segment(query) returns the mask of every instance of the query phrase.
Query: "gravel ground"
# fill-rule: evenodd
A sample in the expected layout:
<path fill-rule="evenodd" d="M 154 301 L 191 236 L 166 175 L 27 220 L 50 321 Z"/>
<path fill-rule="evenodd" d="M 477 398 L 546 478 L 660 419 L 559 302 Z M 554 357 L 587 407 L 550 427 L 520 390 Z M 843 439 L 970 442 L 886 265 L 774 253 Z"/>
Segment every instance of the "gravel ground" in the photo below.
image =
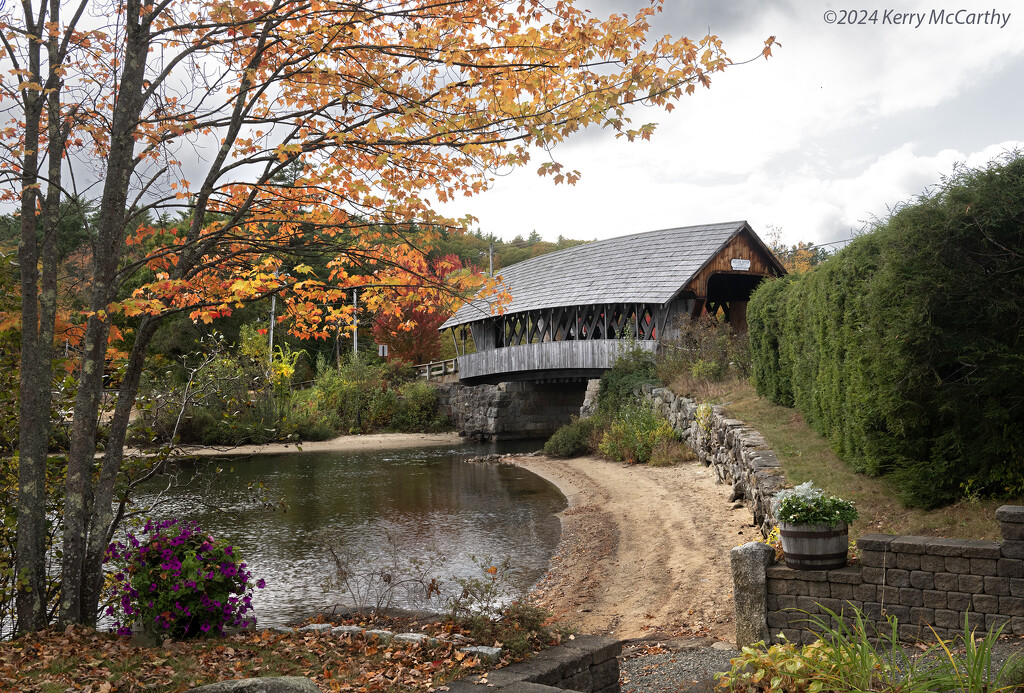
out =
<path fill-rule="evenodd" d="M 728 643 L 717 643 L 707 638 L 682 638 L 655 643 L 636 643 L 626 645 L 620 658 L 620 684 L 622 693 L 699 692 L 714 690 L 714 673 L 730 669 L 729 659 L 740 654 Z"/>

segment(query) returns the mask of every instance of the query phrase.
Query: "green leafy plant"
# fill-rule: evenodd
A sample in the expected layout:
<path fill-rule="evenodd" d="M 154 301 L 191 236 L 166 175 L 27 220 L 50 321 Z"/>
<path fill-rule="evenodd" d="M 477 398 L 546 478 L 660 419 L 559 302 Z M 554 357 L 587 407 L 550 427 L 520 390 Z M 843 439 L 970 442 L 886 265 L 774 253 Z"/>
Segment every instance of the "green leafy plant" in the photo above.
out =
<path fill-rule="evenodd" d="M 409 432 L 436 432 L 450 429 L 451 423 L 438 409 L 438 391 L 436 387 L 422 380 L 412 380 L 399 385 L 398 394 L 393 413 L 387 427 L 391 430 Z"/>
<path fill-rule="evenodd" d="M 887 617 L 886 626 L 877 630 L 866 621 L 861 610 L 851 605 L 839 613 L 819 605 L 825 615 L 805 613 L 807 622 L 811 629 L 818 632 L 826 658 L 811 663 L 812 677 L 823 684 L 822 690 L 837 691 L 885 691 L 893 693 L 923 693 L 950 689 L 950 682 L 944 665 L 926 657 L 912 658 L 901 645 L 898 619 L 893 616 Z"/>
<path fill-rule="evenodd" d="M 620 341 L 615 361 L 612 367 L 601 376 L 597 401 L 597 409 L 600 414 L 613 415 L 626 404 L 636 398 L 636 392 L 643 384 L 653 384 L 657 382 L 655 362 L 653 354 L 646 350 L 627 328 L 624 338 Z"/>
<path fill-rule="evenodd" d="M 834 528 L 842 523 L 849 524 L 859 516 L 852 502 L 828 495 L 808 481 L 794 488 L 781 491 L 777 495 L 771 507 L 776 521 L 794 524 L 822 524 Z"/>
<path fill-rule="evenodd" d="M 877 628 L 866 620 L 861 610 L 849 604 L 840 614 L 819 605 L 823 614 L 806 614 L 805 623 L 820 637 L 817 642 L 801 646 L 787 642 L 766 647 L 762 642 L 742 649 L 741 655 L 731 660 L 731 671 L 717 675 L 718 687 L 729 691 L 842 692 L 930 693 L 937 691 L 961 691 L 965 693 L 988 693 L 1012 690 L 1018 658 L 1010 658 L 997 671 L 992 668 L 992 650 L 1001 633 L 1001 628 L 992 629 L 980 640 L 965 624 L 964 633 L 951 642 L 938 638 L 936 645 L 912 656 L 900 641 L 898 618 L 889 615 L 884 625 Z"/>
<path fill-rule="evenodd" d="M 710 403 L 703 403 L 697 406 L 695 414 L 696 421 L 701 432 L 706 436 L 710 436 L 712 431 L 713 417 L 714 412 L 713 407 Z"/>
<path fill-rule="evenodd" d="M 1024 681 L 1020 670 L 1024 665 L 1024 656 L 1016 655 L 1006 660 L 995 672 L 993 681 L 992 664 L 993 647 L 1002 633 L 1005 626 L 1001 626 L 988 630 L 983 638 L 976 637 L 976 631 L 969 628 L 969 618 L 965 615 L 963 633 L 957 648 L 957 642 L 949 642 L 937 637 L 937 645 L 945 656 L 948 674 L 955 684 L 956 690 L 971 693 L 987 693 L 988 691 L 1011 690 Z"/>
<path fill-rule="evenodd" d="M 784 642 L 766 647 L 761 643 L 743 647 L 740 656 L 730 659 L 731 670 L 716 674 L 719 688 L 731 691 L 779 691 L 785 693 L 815 693 L 826 690 L 823 682 L 815 678 L 816 665 L 826 663 L 830 656 L 824 643 L 818 642 L 806 645 Z"/>

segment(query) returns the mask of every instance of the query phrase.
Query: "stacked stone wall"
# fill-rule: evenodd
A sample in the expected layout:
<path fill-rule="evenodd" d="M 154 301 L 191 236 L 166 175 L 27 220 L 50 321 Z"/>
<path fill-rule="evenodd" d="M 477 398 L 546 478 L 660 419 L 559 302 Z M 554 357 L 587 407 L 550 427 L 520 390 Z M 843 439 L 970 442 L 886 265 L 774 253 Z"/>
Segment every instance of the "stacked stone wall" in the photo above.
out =
<path fill-rule="evenodd" d="M 760 527 L 765 537 L 776 524 L 770 507 L 776 494 L 787 485 L 777 457 L 760 433 L 738 420 L 725 417 L 720 406 L 700 405 L 692 399 L 677 396 L 667 388 L 643 386 L 643 397 L 667 418 L 680 438 L 695 451 L 701 463 L 712 468 L 718 482 L 732 486 L 732 500 L 742 500 L 751 511 L 754 523 Z"/>
<path fill-rule="evenodd" d="M 1007 634 L 1024 635 L 1024 506 L 1003 506 L 997 512 L 1003 542 L 910 536 L 866 535 L 857 540 L 860 564 L 830 571 L 795 571 L 768 559 L 766 568 L 760 552 L 752 552 L 750 559 L 734 563 L 738 633 L 758 633 L 757 637 L 744 635 L 742 645 L 763 639 L 813 642 L 818 636 L 806 620 L 810 613 L 831 624 L 827 609 L 849 617 L 854 606 L 861 611 L 872 629 L 888 629 L 887 615 L 898 617 L 900 638 L 909 641 L 948 638 L 963 631 L 965 623 L 982 633 L 1001 626 Z M 777 493 L 788 485 L 776 456 L 759 433 L 739 420 L 727 418 L 718 406 L 703 409 L 693 400 L 677 396 L 666 388 L 643 387 L 644 398 L 665 415 L 681 438 L 694 449 L 700 462 L 712 468 L 719 482 L 733 485 L 733 497 L 744 501 L 766 537 L 776 523 L 770 507 Z M 740 601 L 761 605 L 740 614 Z M 750 576 L 757 571 L 764 577 Z"/>

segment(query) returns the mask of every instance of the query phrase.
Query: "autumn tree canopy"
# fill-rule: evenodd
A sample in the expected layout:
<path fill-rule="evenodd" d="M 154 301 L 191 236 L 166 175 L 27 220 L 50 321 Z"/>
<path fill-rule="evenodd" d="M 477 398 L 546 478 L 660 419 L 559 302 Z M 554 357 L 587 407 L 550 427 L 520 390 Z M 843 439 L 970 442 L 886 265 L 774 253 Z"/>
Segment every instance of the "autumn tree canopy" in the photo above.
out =
<path fill-rule="evenodd" d="M 648 21 L 663 5 L 656 0 L 633 16 L 593 17 L 565 0 L 187 0 L 28 0 L 0 5 L 0 110 L 0 199 L 20 215 L 21 375 L 18 533 L 19 627 L 24 631 L 45 626 L 43 482 L 48 432 L 62 203 L 72 198 L 96 201 L 87 236 L 92 266 L 85 289 L 88 298 L 67 473 L 59 622 L 94 623 L 102 580 L 102 557 L 133 483 L 122 468 L 124 436 L 149 342 L 162 316 L 183 311 L 196 320 L 212 320 L 251 300 L 277 293 L 284 301 L 289 329 L 315 338 L 349 317 L 341 295 L 359 285 L 363 304 L 375 312 L 387 312 L 391 293 L 433 283 L 424 255 L 440 229 L 458 225 L 435 212 L 432 204 L 484 191 L 496 171 L 527 164 L 533 151 L 548 150 L 581 128 L 598 125 L 630 139 L 650 137 L 654 126 L 629 122 L 629 105 L 646 104 L 667 109 L 730 63 L 717 37 L 650 39 Z M 136 319 L 105 454 L 95 458 L 98 412 L 111 318 L 117 312 Z M 300 258 L 308 252 L 333 256 L 328 276 L 314 276 Z M 579 176 L 550 159 L 540 164 L 540 173 L 571 184 Z M 464 283 L 430 295 L 446 298 L 478 287 Z M 150 223 L 169 216 L 183 221 L 171 226 Z M 287 256 L 294 271 L 278 271 Z"/>

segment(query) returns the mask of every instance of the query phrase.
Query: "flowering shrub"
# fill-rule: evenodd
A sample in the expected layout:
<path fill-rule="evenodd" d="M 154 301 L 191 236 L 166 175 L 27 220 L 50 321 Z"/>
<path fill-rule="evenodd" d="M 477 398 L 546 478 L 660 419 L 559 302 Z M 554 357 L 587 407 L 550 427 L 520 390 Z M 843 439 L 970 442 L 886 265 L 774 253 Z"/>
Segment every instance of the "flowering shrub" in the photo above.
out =
<path fill-rule="evenodd" d="M 859 515 L 852 502 L 824 494 L 822 490 L 815 487 L 808 481 L 794 488 L 780 491 L 773 503 L 773 512 L 777 521 L 795 524 L 824 524 L 834 529 L 840 523 L 851 524 Z"/>
<path fill-rule="evenodd" d="M 131 634 L 133 624 L 138 624 L 144 629 L 179 639 L 212 632 L 222 633 L 225 626 L 245 627 L 256 622 L 245 615 L 252 610 L 250 573 L 229 544 L 204 533 L 196 522 L 173 519 L 159 522 L 148 521 L 143 531 L 149 536 L 141 539 L 129 532 L 126 542 L 115 542 L 108 547 L 107 561 L 121 564 L 121 570 L 113 577 L 118 599 L 117 605 L 108 607 L 107 614 L 121 617 L 116 623 L 119 634 Z M 259 579 L 254 585 L 262 590 L 265 581 Z"/>

